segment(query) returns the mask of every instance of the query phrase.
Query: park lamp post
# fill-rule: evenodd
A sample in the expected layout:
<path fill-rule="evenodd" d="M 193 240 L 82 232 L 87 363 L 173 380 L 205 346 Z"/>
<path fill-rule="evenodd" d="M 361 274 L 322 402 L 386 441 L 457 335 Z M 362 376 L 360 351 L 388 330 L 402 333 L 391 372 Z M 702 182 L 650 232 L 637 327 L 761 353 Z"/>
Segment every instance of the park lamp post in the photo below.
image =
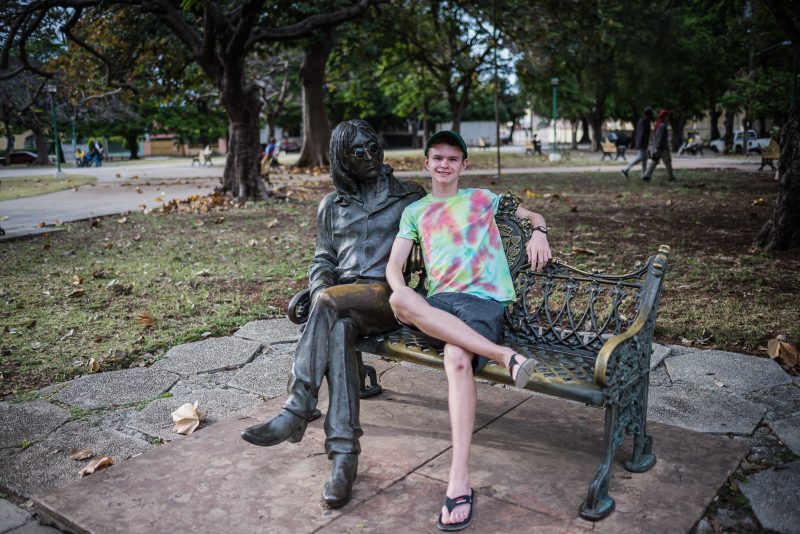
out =
<path fill-rule="evenodd" d="M 61 161 L 60 145 L 58 139 L 58 134 L 56 118 L 55 103 L 55 95 L 57 91 L 57 87 L 55 82 L 51 81 L 47 83 L 46 89 L 50 96 L 50 100 L 54 135 L 55 153 L 57 166 L 56 179 L 61 180 L 67 177 L 61 170 Z"/>
<path fill-rule="evenodd" d="M 553 126 L 553 141 L 552 150 L 549 156 L 549 161 L 557 161 L 562 158 L 558 152 L 557 141 L 556 118 L 557 120 L 557 88 L 559 81 L 559 77 L 552 77 L 550 80 L 552 87 L 553 110 L 552 114 Z"/>

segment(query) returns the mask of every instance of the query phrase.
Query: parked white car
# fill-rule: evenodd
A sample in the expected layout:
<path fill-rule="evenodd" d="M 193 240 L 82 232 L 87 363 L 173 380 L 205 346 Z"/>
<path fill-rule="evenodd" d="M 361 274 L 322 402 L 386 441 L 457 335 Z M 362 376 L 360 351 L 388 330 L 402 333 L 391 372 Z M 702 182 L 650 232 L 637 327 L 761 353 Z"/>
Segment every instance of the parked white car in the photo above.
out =
<path fill-rule="evenodd" d="M 745 137 L 747 144 L 747 152 L 759 152 L 769 144 L 771 138 L 757 138 L 755 130 L 747 130 L 745 134 L 742 130 L 734 132 L 733 149 L 735 153 L 740 154 L 744 152 L 743 148 Z M 725 145 L 723 137 L 709 142 L 708 144 L 712 151 L 716 153 L 723 153 L 725 150 Z"/>

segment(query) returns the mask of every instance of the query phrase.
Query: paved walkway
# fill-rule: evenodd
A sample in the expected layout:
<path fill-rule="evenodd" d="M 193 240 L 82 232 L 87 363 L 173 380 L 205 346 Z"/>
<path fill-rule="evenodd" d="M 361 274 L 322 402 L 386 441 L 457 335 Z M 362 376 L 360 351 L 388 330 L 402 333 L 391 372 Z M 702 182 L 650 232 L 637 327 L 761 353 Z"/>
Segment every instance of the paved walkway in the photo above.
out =
<path fill-rule="evenodd" d="M 232 532 L 242 532 L 270 520 L 267 530 L 301 532 L 398 528 L 432 524 L 432 512 L 446 476 L 447 450 L 446 419 L 441 372 L 377 361 L 389 393 L 364 403 L 365 443 L 357 500 L 340 512 L 321 512 L 316 502 L 328 465 L 321 452 L 322 428 L 318 421 L 302 444 L 270 449 L 252 448 L 236 437 L 239 429 L 276 411 L 283 396 L 298 331 L 287 319 L 249 322 L 231 337 L 212 338 L 175 347 L 153 366 L 87 375 L 40 391 L 37 399 L 13 404 L 0 401 L 0 485 L 14 493 L 0 501 L 0 533 L 25 534 L 54 531 L 36 521 L 35 510 L 77 531 L 162 531 L 170 524 L 177 530 L 212 531 L 211 525 L 228 524 Z M 745 462 L 750 471 L 764 460 L 774 464 L 738 483 L 762 526 L 784 533 L 800 532 L 800 513 L 793 504 L 800 489 L 800 464 L 792 454 L 800 456 L 800 384 L 771 360 L 721 351 L 654 345 L 649 411 L 660 467 L 647 474 L 631 475 L 616 467 L 611 490 L 619 499 L 617 511 L 595 528 L 611 531 L 688 532 L 747 450 Z M 482 384 L 482 408 L 476 436 L 476 450 L 486 447 L 498 452 L 496 468 L 476 470 L 481 502 L 478 530 L 495 531 L 499 525 L 514 526 L 519 519 L 561 532 L 581 531 L 588 526 L 577 520 L 573 500 L 582 498 L 583 486 L 597 465 L 598 411 L 577 404 Z M 187 439 L 171 432 L 171 412 L 182 404 L 196 401 L 208 415 L 203 427 Z M 74 448 L 112 457 L 116 466 L 76 482 L 80 470 L 89 460 L 68 459 Z M 714 518 L 722 528 L 737 528 L 751 520 L 740 511 L 719 507 Z M 552 465 L 588 466 L 554 474 Z M 553 457 L 565 442 L 574 448 L 563 458 Z M 704 519 L 695 528 L 698 533 L 714 531 Z M 36 510 L 15 505 L 33 497 Z M 375 521 L 377 511 L 389 512 L 385 523 Z M 206 503 L 203 487 L 220 498 Z M 237 479 L 262 486 L 231 485 Z M 576 425 L 591 436 L 574 434 Z M 491 478 L 494 472 L 504 473 L 502 481 Z M 253 475 L 268 469 L 271 477 Z M 419 497 L 412 506 L 407 495 Z"/>
<path fill-rule="evenodd" d="M 58 222 L 67 222 L 137 210 L 143 206 L 152 208 L 172 199 L 181 199 L 193 194 L 208 194 L 217 186 L 224 170 L 222 164 L 211 167 L 190 166 L 187 161 L 150 161 L 136 164 L 80 169 L 66 168 L 65 173 L 91 175 L 97 178 L 96 184 L 33 197 L 0 202 L 0 225 L 7 231 L 0 241 L 48 232 L 58 231 Z M 683 169 L 726 168 L 754 171 L 758 162 L 755 158 L 697 157 L 675 157 L 673 161 L 674 168 Z M 503 168 L 503 174 L 551 174 L 601 172 L 617 173 L 623 164 L 606 162 L 596 165 L 517 168 Z M 314 176 L 283 173 L 271 176 L 275 185 L 289 184 L 301 181 L 330 181 L 329 175 Z M 52 173 L 52 169 L 30 168 L 0 169 L 0 181 L 5 177 L 38 175 Z M 427 175 L 421 171 L 399 171 L 394 174 L 402 178 L 423 178 Z M 469 169 L 464 175 L 483 175 L 493 173 L 491 169 Z M 636 179 L 638 173 L 634 170 L 631 180 Z"/>

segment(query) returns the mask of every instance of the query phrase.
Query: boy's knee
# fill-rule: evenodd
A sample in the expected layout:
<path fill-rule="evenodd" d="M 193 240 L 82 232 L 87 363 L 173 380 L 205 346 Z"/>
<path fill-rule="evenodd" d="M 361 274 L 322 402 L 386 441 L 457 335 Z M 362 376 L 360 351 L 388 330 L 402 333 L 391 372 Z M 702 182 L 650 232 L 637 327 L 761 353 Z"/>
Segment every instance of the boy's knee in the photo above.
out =
<path fill-rule="evenodd" d="M 467 372 L 472 373 L 472 362 L 473 354 L 462 348 L 451 344 L 446 344 L 444 350 L 444 365 L 447 373 L 458 372 L 458 373 Z"/>
<path fill-rule="evenodd" d="M 395 315 L 402 320 L 404 319 L 408 319 L 409 312 L 411 309 L 410 300 L 406 294 L 402 292 L 393 292 L 389 298 L 389 303 L 392 310 Z"/>

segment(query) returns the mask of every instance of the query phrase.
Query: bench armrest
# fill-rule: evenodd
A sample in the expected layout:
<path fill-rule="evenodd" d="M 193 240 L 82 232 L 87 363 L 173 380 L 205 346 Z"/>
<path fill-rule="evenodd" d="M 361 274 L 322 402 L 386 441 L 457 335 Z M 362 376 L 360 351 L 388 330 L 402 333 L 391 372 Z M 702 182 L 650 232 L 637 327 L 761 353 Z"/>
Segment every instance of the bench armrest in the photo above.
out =
<path fill-rule="evenodd" d="M 649 357 L 652 352 L 652 338 L 662 286 L 663 278 L 667 264 L 668 246 L 662 245 L 659 249 L 659 254 L 651 259 L 647 280 L 643 289 L 642 303 L 634 321 L 628 329 L 608 339 L 600 349 L 595 363 L 594 378 L 596 384 L 601 387 L 624 387 L 628 381 L 632 381 L 649 372 Z M 614 376 L 609 379 L 608 373 L 609 369 L 615 371 Z M 624 376 L 618 376 L 621 372 Z"/>

